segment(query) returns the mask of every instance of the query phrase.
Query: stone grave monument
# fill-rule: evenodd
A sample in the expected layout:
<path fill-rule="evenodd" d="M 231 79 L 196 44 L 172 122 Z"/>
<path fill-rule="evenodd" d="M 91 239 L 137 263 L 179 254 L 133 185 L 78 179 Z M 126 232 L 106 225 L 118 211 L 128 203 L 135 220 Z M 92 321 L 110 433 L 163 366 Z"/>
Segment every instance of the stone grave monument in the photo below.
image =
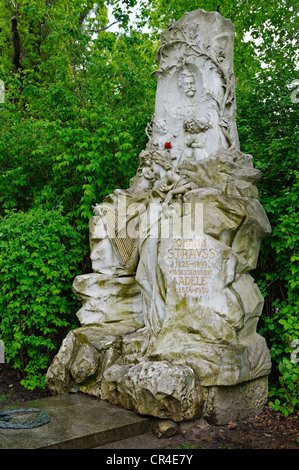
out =
<path fill-rule="evenodd" d="M 234 25 L 218 13 L 197 10 L 185 14 L 177 22 L 172 20 L 163 34 L 157 56 L 159 67 L 153 74 L 157 79 L 155 112 L 146 129 L 148 144 L 139 156 L 140 165 L 127 190 L 118 189 L 94 207 L 95 215 L 90 221 L 90 248 L 93 273 L 81 275 L 74 280 L 73 289 L 83 305 L 77 314 L 82 326 L 67 335 L 47 372 L 47 385 L 53 394 L 83 392 L 146 415 L 179 421 L 203 417 L 211 423 L 222 424 L 260 413 L 267 399 L 267 380 L 271 367 L 270 356 L 265 340 L 255 331 L 263 306 L 263 297 L 249 272 L 256 267 L 261 240 L 271 232 L 269 221 L 258 199 L 257 182 L 262 174 L 253 167 L 253 157 L 240 151 L 235 117 L 236 109 L 233 63 Z"/>

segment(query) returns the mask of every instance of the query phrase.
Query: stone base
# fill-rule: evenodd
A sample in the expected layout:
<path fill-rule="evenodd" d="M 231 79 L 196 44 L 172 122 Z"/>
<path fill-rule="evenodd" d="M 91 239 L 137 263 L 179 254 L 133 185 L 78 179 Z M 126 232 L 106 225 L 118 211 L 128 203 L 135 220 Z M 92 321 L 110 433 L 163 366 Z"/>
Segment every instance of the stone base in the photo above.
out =
<path fill-rule="evenodd" d="M 124 363 L 122 341 L 120 336 L 108 336 L 100 327 L 83 327 L 70 332 L 64 341 L 61 348 L 47 372 L 46 380 L 49 389 L 55 396 L 75 392 L 80 392 L 101 398 L 142 415 L 151 416 L 162 419 L 170 419 L 176 422 L 196 419 L 202 417 L 211 424 L 222 425 L 234 421 L 257 415 L 262 411 L 268 397 L 267 376 L 259 377 L 249 381 L 227 386 L 212 385 L 207 387 L 201 384 L 194 370 L 188 365 L 181 365 L 164 361 L 150 361 L 144 358 L 137 363 Z"/>
<path fill-rule="evenodd" d="M 209 387 L 208 393 L 203 412 L 203 416 L 209 424 L 218 425 L 225 425 L 232 421 L 236 421 L 252 417 L 261 413 L 268 399 L 268 377 L 264 376 L 250 381 L 234 385 L 235 386 L 223 386 Z"/>
<path fill-rule="evenodd" d="M 132 367 L 128 366 L 114 366 L 105 373 L 102 389 L 103 397 L 112 403 L 117 404 L 143 415 L 150 415 L 162 419 L 170 419 L 177 422 L 200 418 L 204 418 L 210 425 L 223 425 L 260 414 L 267 401 L 268 395 L 268 377 L 266 376 L 231 386 L 220 386 L 206 387 L 198 385 L 192 369 L 188 367 L 181 368 L 165 362 L 154 363 L 146 362 Z"/>
<path fill-rule="evenodd" d="M 186 366 L 182 367 L 171 364 L 165 361 L 159 362 L 145 362 L 135 365 L 115 365 L 109 368 L 104 374 L 102 384 L 102 397 L 112 403 L 117 404 L 134 411 L 142 415 L 149 415 L 157 418 L 168 419 L 178 422 L 185 420 L 194 419 L 201 416 L 203 411 L 206 395 L 206 390 L 198 384 L 195 374 L 190 367 Z"/>

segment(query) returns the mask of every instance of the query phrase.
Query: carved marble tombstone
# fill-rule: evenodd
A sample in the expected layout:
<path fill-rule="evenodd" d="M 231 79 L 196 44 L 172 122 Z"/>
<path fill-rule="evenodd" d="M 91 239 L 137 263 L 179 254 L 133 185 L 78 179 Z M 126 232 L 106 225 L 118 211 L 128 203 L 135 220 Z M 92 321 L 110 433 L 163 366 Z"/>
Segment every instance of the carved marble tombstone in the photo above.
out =
<path fill-rule="evenodd" d="M 252 156 L 240 152 L 235 118 L 236 110 L 233 67 L 234 25 L 218 13 L 197 10 L 186 14 L 176 22 L 172 20 L 163 34 L 157 56 L 160 68 L 152 74 L 157 78 L 156 106 L 152 121 L 147 127 L 148 145 L 140 155 L 140 165 L 127 190 L 117 190 L 94 208 L 96 214 L 90 221 L 90 244 L 93 273 L 77 276 L 72 287 L 83 305 L 77 314 L 82 326 L 68 334 L 47 373 L 47 384 L 53 395 L 81 391 L 147 415 L 179 421 L 203 416 L 212 423 L 223 424 L 259 413 L 267 400 L 267 377 L 271 369 L 270 355 L 264 339 L 255 331 L 263 305 L 263 297 L 249 272 L 256 267 L 260 243 L 271 231 L 267 217 L 259 201 L 256 185 L 261 173 L 253 167 Z"/>

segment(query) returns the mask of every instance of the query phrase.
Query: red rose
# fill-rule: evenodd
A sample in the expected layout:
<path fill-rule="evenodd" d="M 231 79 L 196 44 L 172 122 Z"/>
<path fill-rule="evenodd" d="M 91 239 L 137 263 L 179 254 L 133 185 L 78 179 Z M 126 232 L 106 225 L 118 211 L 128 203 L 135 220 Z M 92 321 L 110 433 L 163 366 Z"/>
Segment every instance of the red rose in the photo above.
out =
<path fill-rule="evenodd" d="M 166 142 L 165 144 L 165 148 L 167 149 L 170 149 L 172 147 L 170 142 Z"/>

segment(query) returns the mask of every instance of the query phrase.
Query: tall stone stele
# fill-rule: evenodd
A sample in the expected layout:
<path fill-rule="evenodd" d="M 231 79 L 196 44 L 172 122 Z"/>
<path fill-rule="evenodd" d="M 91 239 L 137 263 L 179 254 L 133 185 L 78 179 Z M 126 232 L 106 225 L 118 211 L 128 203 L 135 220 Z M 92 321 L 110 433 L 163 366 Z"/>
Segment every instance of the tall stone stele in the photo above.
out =
<path fill-rule="evenodd" d="M 197 10 L 185 14 L 176 22 L 172 20 L 163 34 L 157 56 L 159 67 L 153 74 L 157 79 L 156 105 L 152 121 L 147 127 L 148 143 L 140 155 L 140 165 L 128 189 L 116 191 L 95 207 L 95 215 L 90 221 L 90 244 L 93 273 L 78 276 L 73 283 L 74 291 L 83 304 L 77 315 L 82 326 L 68 334 L 47 373 L 47 384 L 53 395 L 80 391 L 109 401 L 142 414 L 179 421 L 203 417 L 213 424 L 223 424 L 260 413 L 267 399 L 267 378 L 271 367 L 270 356 L 265 340 L 255 331 L 263 306 L 263 297 L 249 272 L 256 267 L 261 240 L 271 232 L 268 219 L 258 200 L 257 182 L 261 175 L 253 166 L 252 156 L 240 152 L 235 116 L 236 110 L 233 64 L 234 25 L 217 12 Z"/>

